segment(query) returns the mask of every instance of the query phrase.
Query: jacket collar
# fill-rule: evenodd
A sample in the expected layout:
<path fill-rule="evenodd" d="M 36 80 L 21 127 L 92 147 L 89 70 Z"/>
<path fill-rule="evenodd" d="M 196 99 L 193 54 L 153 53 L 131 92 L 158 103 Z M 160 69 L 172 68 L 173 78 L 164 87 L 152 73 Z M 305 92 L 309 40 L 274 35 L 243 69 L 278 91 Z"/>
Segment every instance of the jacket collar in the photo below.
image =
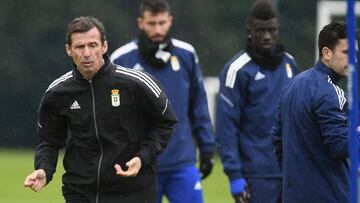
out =
<path fill-rule="evenodd" d="M 337 84 L 340 80 L 342 77 L 339 75 L 329 67 L 323 63 L 319 60 L 318 60 L 315 66 L 315 69 L 317 69 L 327 74 L 331 79 L 333 83 Z"/>
<path fill-rule="evenodd" d="M 92 78 L 91 81 L 95 81 L 102 77 L 109 69 L 109 68 L 111 64 L 109 57 L 106 53 L 105 55 L 104 53 L 103 58 L 105 62 L 104 64 Z M 75 64 L 73 64 L 73 73 L 76 78 L 85 80 L 88 80 L 83 77 Z"/>

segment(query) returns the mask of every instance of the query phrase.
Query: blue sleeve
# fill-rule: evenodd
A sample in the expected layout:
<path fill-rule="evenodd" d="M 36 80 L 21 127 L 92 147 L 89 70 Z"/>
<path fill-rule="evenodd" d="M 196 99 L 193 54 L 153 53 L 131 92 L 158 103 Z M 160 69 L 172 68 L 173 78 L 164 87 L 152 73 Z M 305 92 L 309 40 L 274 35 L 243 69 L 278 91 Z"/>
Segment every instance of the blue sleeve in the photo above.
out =
<path fill-rule="evenodd" d="M 113 59 L 112 63 L 125 67 L 129 66 L 124 62 L 124 59 L 125 57 L 120 56 L 118 57 L 114 59 Z"/>
<path fill-rule="evenodd" d="M 242 172 L 242 167 L 240 154 L 239 129 L 241 125 L 240 121 L 241 121 L 242 112 L 245 104 L 245 99 L 246 95 L 248 76 L 241 72 L 237 74 L 235 84 L 233 87 L 228 87 L 225 85 L 226 79 L 226 72 L 223 72 L 220 76 L 220 89 L 217 102 L 216 121 L 216 141 L 223 165 L 224 171 L 228 176 L 230 180 L 238 179 L 243 177 Z"/>
<path fill-rule="evenodd" d="M 131 52 L 126 53 L 116 56 L 118 55 L 114 55 L 115 51 L 112 55 L 111 53 L 110 59 L 112 63 L 118 65 L 128 68 L 132 68 L 133 64 L 133 60 L 137 61 L 140 60 L 136 58 L 136 55 Z"/>
<path fill-rule="evenodd" d="M 196 139 L 201 153 L 214 153 L 215 149 L 215 139 L 214 135 L 212 131 L 212 126 L 209 113 L 207 99 L 202 76 L 200 68 L 196 58 L 196 55 L 192 55 L 191 62 L 192 60 L 192 72 L 190 75 L 191 79 L 190 84 L 190 99 L 189 116 L 191 120 L 192 131 L 195 138 Z"/>
<path fill-rule="evenodd" d="M 347 116 L 345 110 L 347 105 L 343 90 L 336 85 L 330 84 L 332 86 L 328 90 L 322 91 L 313 108 L 316 115 L 318 124 L 320 127 L 321 134 L 324 138 L 324 142 L 329 148 L 332 157 L 337 158 L 343 159 L 348 157 L 348 125 Z"/>

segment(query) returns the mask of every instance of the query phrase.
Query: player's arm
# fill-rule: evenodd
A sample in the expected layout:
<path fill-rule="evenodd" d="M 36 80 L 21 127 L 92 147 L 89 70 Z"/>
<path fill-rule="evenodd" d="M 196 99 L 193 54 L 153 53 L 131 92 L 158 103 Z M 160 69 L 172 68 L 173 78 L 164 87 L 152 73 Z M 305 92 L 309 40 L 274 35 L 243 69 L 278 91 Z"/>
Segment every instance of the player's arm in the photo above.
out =
<path fill-rule="evenodd" d="M 48 91 L 43 98 L 41 103 L 39 112 L 38 129 L 38 133 L 41 139 L 40 143 L 37 147 L 35 151 L 35 171 L 29 175 L 26 179 L 24 183 L 25 186 L 37 191 L 41 190 L 44 186 L 52 180 L 53 173 L 55 173 L 57 162 L 59 149 L 65 145 L 67 128 L 66 125 L 66 121 L 64 117 L 60 116 L 58 108 L 54 104 L 54 100 Z"/>
<path fill-rule="evenodd" d="M 235 84 L 231 85 L 227 82 L 226 74 L 222 73 L 220 76 L 220 89 L 217 103 L 216 136 L 216 141 L 219 153 L 223 164 L 224 170 L 228 177 L 230 182 L 230 188 L 234 199 L 243 199 L 242 197 L 248 198 L 250 194 L 246 193 L 246 182 L 242 173 L 242 166 L 240 154 L 240 142 L 239 138 L 241 123 L 242 112 L 245 104 L 246 93 L 249 77 L 244 73 L 237 73 Z"/>
<path fill-rule="evenodd" d="M 212 126 L 208 108 L 208 104 L 202 76 L 200 67 L 196 59 L 196 52 L 191 59 L 192 63 L 190 78 L 190 93 L 189 110 L 188 114 L 191 122 L 192 132 L 197 142 L 199 148 L 200 162 L 200 171 L 202 174 L 202 179 L 205 179 L 211 173 L 213 166 L 214 162 L 215 142 L 215 137 L 212 130 Z"/>
<path fill-rule="evenodd" d="M 327 84 L 332 87 L 319 93 L 317 101 L 313 106 L 317 119 L 318 124 L 320 127 L 321 133 L 324 138 L 324 144 L 328 146 L 332 157 L 337 158 L 343 159 L 348 157 L 349 153 L 348 152 L 348 120 L 346 112 L 347 104 L 344 92 L 338 86 L 331 84 Z"/>
<path fill-rule="evenodd" d="M 134 157 L 139 157 L 141 161 L 141 166 L 152 164 L 155 160 L 158 154 L 160 154 L 165 148 L 169 140 L 174 128 L 175 123 L 177 122 L 175 114 L 173 110 L 169 101 L 166 96 L 162 86 L 158 81 L 148 74 L 143 72 L 137 71 L 142 77 L 146 78 L 146 82 L 140 82 L 138 86 L 137 97 L 138 105 L 141 112 L 145 117 L 149 123 L 149 127 L 147 135 L 143 139 L 140 144 L 138 152 L 136 153 Z"/>

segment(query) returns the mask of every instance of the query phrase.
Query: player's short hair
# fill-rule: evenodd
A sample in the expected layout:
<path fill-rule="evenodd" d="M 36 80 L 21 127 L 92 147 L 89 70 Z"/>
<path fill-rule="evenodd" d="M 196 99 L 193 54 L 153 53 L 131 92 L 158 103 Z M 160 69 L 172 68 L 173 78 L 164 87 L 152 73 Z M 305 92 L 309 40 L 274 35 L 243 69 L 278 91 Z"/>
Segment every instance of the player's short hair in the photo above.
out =
<path fill-rule="evenodd" d="M 325 46 L 326 47 L 333 51 L 335 47 L 340 39 L 347 39 L 346 24 L 342 22 L 333 22 L 329 24 L 323 27 L 319 34 L 318 39 L 319 58 L 322 58 L 322 50 Z"/>
<path fill-rule="evenodd" d="M 275 18 L 277 18 L 277 13 L 270 0 L 256 0 L 253 4 L 250 10 L 247 23 L 250 25 L 254 19 L 263 20 L 267 20 Z"/>
<path fill-rule="evenodd" d="M 144 12 L 146 11 L 150 11 L 151 13 L 156 14 L 165 12 L 169 12 L 170 14 L 170 6 L 167 0 L 143 0 L 140 5 L 139 10 L 139 17 L 142 17 Z"/>
<path fill-rule="evenodd" d="M 100 34 L 101 42 L 104 43 L 106 39 L 106 36 L 105 29 L 102 22 L 100 21 L 96 18 L 92 16 L 81 16 L 72 20 L 68 25 L 66 31 L 66 44 L 71 45 L 72 41 L 71 40 L 71 35 L 74 33 L 82 33 L 86 32 L 95 27 L 99 30 Z"/>

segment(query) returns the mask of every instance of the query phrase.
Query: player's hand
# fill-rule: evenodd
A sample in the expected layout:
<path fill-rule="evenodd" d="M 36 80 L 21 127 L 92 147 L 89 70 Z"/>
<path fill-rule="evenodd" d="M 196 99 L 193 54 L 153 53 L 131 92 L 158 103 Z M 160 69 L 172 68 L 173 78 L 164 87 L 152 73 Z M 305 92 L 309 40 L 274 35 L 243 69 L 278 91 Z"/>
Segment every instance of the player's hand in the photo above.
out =
<path fill-rule="evenodd" d="M 250 193 L 248 189 L 248 187 L 246 187 L 245 191 L 241 193 L 234 195 L 233 196 L 233 197 L 235 201 L 235 203 L 249 203 L 250 197 Z"/>
<path fill-rule="evenodd" d="M 213 153 L 200 153 L 200 171 L 202 175 L 201 178 L 202 180 L 209 176 L 212 170 L 213 166 L 215 162 L 214 158 Z"/>
<path fill-rule="evenodd" d="M 42 169 L 38 169 L 40 170 L 36 170 L 26 177 L 25 181 L 24 182 L 24 186 L 29 188 L 36 192 L 39 192 L 46 184 L 46 174 L 44 170 Z"/>
<path fill-rule="evenodd" d="M 141 161 L 139 157 L 135 157 L 130 160 L 130 161 L 126 163 L 126 166 L 129 168 L 125 171 L 123 170 L 119 164 L 115 164 L 114 167 L 117 175 L 125 177 L 135 177 L 138 173 L 142 165 L 141 166 Z"/>
<path fill-rule="evenodd" d="M 246 183 L 245 179 L 241 178 L 239 179 L 231 180 L 230 183 L 230 187 L 232 195 L 235 201 L 235 203 L 248 203 L 250 199 L 250 193 Z"/>

